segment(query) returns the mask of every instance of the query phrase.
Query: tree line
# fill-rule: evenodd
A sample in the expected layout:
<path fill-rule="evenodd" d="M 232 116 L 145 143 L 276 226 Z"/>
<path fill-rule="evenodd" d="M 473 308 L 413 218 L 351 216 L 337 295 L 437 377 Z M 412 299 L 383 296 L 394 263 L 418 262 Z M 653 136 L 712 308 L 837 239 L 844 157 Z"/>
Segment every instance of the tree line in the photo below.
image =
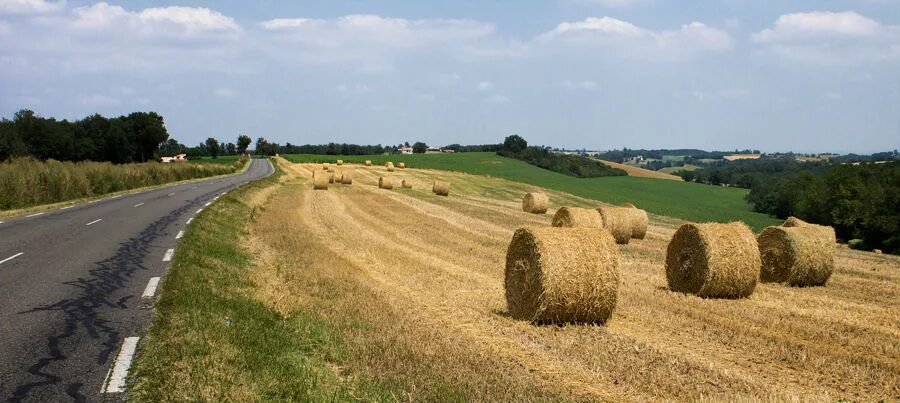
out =
<path fill-rule="evenodd" d="M 613 176 L 627 176 L 625 172 L 619 169 L 611 167 L 599 161 L 581 155 L 553 153 L 548 147 L 529 146 L 525 139 L 517 135 L 512 135 L 505 138 L 500 150 L 496 151 L 498 155 L 521 160 L 533 165 L 549 170 L 567 175 L 581 178 Z"/>

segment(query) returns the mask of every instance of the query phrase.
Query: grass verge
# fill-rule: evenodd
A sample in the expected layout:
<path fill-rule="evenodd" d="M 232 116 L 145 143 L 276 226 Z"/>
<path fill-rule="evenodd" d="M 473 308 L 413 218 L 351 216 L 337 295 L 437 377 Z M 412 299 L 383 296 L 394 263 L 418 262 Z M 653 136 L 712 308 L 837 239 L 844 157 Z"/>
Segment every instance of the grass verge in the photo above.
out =
<path fill-rule="evenodd" d="M 655 214 L 674 217 L 697 222 L 716 222 L 743 221 L 757 231 L 780 222 L 765 214 L 753 212 L 744 198 L 749 191 L 745 189 L 712 186 L 703 184 L 635 177 L 575 178 L 539 168 L 521 161 L 498 156 L 494 153 L 455 153 L 451 154 L 429 154 L 362 156 L 288 155 L 283 157 L 293 162 L 333 162 L 339 158 L 346 162 L 361 163 L 371 159 L 376 166 L 388 161 L 403 161 L 413 168 L 437 169 L 492 176 L 539 186 L 587 198 L 615 204 L 630 202 Z"/>

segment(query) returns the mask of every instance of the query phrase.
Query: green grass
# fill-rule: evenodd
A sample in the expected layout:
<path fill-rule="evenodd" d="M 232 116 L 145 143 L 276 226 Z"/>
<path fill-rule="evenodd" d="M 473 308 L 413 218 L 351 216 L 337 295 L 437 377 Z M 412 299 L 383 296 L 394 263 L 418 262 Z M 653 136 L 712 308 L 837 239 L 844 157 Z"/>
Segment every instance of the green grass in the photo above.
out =
<path fill-rule="evenodd" d="M 683 161 L 685 156 L 681 155 L 666 155 L 662 156 L 662 161 L 665 162 L 678 162 Z"/>
<path fill-rule="evenodd" d="M 654 214 L 670 216 L 698 222 L 717 222 L 742 221 L 758 231 L 769 225 L 775 224 L 779 221 L 764 214 L 753 212 L 744 198 L 749 190 L 742 189 L 646 178 L 630 177 L 575 178 L 539 168 L 520 161 L 498 156 L 493 153 L 457 153 L 449 154 L 382 155 L 374 156 L 337 156 L 297 154 L 282 156 L 293 162 L 335 162 L 338 158 L 347 162 L 360 163 L 372 159 L 373 164 L 380 165 L 387 161 L 404 162 L 410 167 L 449 170 L 496 177 L 535 185 L 613 204 L 630 202 Z"/>
<path fill-rule="evenodd" d="M 660 169 L 659 172 L 669 173 L 671 174 L 675 172 L 683 170 L 687 171 L 691 171 L 695 170 L 700 169 L 700 167 L 695 165 L 686 164 L 683 166 L 676 166 L 664 168 Z"/>

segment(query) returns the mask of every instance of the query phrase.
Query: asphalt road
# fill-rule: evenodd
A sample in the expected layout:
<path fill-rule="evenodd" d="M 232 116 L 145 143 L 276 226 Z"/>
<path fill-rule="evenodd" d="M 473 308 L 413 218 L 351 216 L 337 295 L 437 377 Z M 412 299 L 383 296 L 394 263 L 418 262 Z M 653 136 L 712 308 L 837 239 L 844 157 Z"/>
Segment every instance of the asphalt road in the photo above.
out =
<path fill-rule="evenodd" d="M 128 337 L 139 337 L 149 322 L 154 296 L 141 296 L 152 289 L 151 278 L 163 276 L 168 266 L 167 257 L 176 246 L 176 238 L 198 211 L 228 190 L 270 174 L 274 170 L 267 160 L 254 160 L 244 174 L 183 184 L 82 204 L 37 215 L 7 219 L 0 223 L 0 397 L 9 401 L 38 401 L 42 402 L 118 400 L 123 395 L 117 391 L 116 366 L 127 368 L 127 354 L 121 354 Z"/>

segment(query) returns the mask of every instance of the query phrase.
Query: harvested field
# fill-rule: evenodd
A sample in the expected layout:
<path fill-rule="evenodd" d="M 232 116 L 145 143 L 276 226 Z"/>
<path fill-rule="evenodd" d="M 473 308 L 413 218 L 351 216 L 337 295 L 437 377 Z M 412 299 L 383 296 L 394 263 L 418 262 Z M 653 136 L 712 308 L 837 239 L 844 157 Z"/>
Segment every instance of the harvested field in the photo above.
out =
<path fill-rule="evenodd" d="M 655 171 L 647 169 L 619 163 L 602 160 L 598 160 L 604 164 L 614 168 L 621 169 L 626 172 L 628 176 L 670 180 L 677 181 L 684 181 L 681 177 L 670 173 Z"/>
<path fill-rule="evenodd" d="M 355 168 L 353 186 L 338 186 L 327 192 L 313 192 L 311 172 L 322 165 L 281 163 L 288 177 L 256 212 L 245 241 L 255 263 L 253 296 L 287 318 L 302 310 L 351 318 L 359 327 L 347 342 L 353 357 L 329 357 L 342 379 L 377 377 L 406 380 L 408 395 L 387 400 L 430 400 L 416 391 L 435 382 L 459 386 L 459 400 L 480 401 L 571 400 L 651 401 L 655 400 L 774 401 L 900 400 L 900 258 L 836 248 L 834 271 L 826 287 L 799 288 L 761 282 L 750 297 L 736 300 L 707 299 L 668 290 L 665 271 L 666 246 L 682 221 L 651 215 L 645 239 L 618 246 L 620 279 L 614 313 L 604 325 L 538 326 L 509 317 L 504 291 L 505 257 L 515 229 L 524 225 L 549 227 L 553 209 L 544 216 L 522 212 L 522 193 L 538 191 L 548 194 L 551 206 L 598 207 L 598 203 L 559 192 L 483 176 L 410 168 L 392 173 L 392 179 L 409 181 L 413 187 L 402 192 L 387 192 L 377 189 L 383 166 Z M 434 197 L 429 186 L 437 180 L 452 182 L 454 197 Z M 339 284 L 340 298 L 322 297 L 334 294 L 334 284 Z"/>

